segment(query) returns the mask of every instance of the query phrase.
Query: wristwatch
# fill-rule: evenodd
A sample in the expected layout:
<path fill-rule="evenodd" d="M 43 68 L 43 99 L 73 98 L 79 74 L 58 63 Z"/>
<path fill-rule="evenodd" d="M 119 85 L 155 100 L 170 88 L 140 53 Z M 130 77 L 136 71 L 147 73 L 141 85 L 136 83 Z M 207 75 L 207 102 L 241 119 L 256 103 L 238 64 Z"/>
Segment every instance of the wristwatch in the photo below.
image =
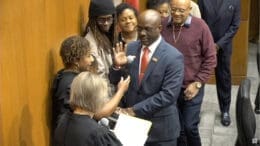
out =
<path fill-rule="evenodd" d="M 201 82 L 195 82 L 195 87 L 198 89 L 200 89 L 202 86 Z"/>

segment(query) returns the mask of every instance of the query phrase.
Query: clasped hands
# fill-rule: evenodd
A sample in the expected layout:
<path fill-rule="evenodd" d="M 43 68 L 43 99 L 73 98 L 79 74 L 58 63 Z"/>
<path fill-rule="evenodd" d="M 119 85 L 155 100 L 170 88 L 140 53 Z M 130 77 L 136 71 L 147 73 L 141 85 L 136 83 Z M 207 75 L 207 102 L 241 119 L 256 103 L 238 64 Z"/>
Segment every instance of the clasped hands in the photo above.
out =
<path fill-rule="evenodd" d="M 123 114 L 133 116 L 135 116 L 135 112 L 134 112 L 133 108 L 129 107 L 131 108 L 122 108 L 118 107 L 116 111 L 114 112 L 118 114 Z"/>
<path fill-rule="evenodd" d="M 192 82 L 194 83 L 190 83 L 184 91 L 184 99 L 186 100 L 190 100 L 198 94 L 199 90 L 196 86 L 196 82 Z"/>

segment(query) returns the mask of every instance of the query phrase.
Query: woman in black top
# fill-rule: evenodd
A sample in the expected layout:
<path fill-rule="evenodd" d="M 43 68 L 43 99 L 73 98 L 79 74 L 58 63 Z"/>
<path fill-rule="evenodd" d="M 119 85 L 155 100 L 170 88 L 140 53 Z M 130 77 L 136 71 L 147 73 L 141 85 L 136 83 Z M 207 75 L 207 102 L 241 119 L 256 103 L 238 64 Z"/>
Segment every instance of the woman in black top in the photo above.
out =
<path fill-rule="evenodd" d="M 52 88 L 53 111 L 52 116 L 53 114 L 52 121 L 52 132 L 56 128 L 57 122 L 61 114 L 72 111 L 69 104 L 70 92 L 70 86 L 73 80 L 80 72 L 87 71 L 94 73 L 96 72 L 96 68 L 94 59 L 90 51 L 89 43 L 84 37 L 78 36 L 71 36 L 64 40 L 61 46 L 60 51 L 60 55 L 62 59 L 64 65 L 64 69 L 60 70 L 57 74 L 54 80 Z M 124 80 L 122 79 L 118 86 L 117 92 L 115 94 L 105 105 L 102 109 L 95 114 L 95 119 L 99 120 L 103 117 L 111 115 L 115 110 L 124 93 L 128 89 L 128 85 L 130 81 L 129 77 Z"/>
<path fill-rule="evenodd" d="M 121 146 L 122 144 L 110 130 L 100 125 L 93 119 L 94 113 L 98 112 L 103 106 L 106 102 L 108 94 L 108 86 L 106 80 L 95 74 L 88 72 L 81 72 L 73 81 L 71 87 L 71 94 L 70 98 L 69 103 L 72 108 L 73 112 L 68 112 L 62 115 L 61 119 L 60 119 L 56 130 L 55 131 L 55 139 L 54 137 L 55 146 Z"/>
<path fill-rule="evenodd" d="M 90 52 L 89 45 L 88 41 L 84 38 L 79 36 L 73 36 L 64 40 L 62 44 L 61 43 L 60 53 L 64 66 L 64 68 L 59 71 L 58 72 L 54 80 L 52 88 L 53 111 L 52 116 L 53 114 L 52 122 L 53 126 L 53 130 L 55 129 L 57 122 L 59 116 L 66 112 L 71 110 L 69 105 L 70 87 L 72 80 L 82 71 L 90 70 L 94 70 L 94 66 L 93 65 L 94 59 Z"/>

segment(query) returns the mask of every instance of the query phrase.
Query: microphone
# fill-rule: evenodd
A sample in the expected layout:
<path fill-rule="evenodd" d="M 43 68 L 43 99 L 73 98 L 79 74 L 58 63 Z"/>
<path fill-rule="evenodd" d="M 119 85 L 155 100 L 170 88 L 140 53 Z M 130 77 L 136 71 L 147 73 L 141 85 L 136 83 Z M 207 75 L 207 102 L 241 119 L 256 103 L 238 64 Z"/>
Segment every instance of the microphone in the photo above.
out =
<path fill-rule="evenodd" d="M 127 61 L 129 64 L 133 62 L 136 57 L 137 56 L 129 55 L 127 57 Z"/>
<path fill-rule="evenodd" d="M 119 119 L 119 114 L 115 113 L 114 113 L 110 116 L 106 118 L 109 120 L 109 127 L 110 129 L 114 129 L 117 122 L 118 117 Z"/>
<path fill-rule="evenodd" d="M 105 127 L 109 129 L 109 120 L 106 118 L 102 118 L 102 119 L 98 121 L 98 124 Z"/>

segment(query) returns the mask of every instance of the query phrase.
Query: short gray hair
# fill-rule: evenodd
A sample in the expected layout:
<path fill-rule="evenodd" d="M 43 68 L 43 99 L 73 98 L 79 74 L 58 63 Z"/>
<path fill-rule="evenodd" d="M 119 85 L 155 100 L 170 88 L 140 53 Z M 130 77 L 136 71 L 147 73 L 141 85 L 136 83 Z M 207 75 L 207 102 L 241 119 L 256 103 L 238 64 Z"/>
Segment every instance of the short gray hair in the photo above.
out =
<path fill-rule="evenodd" d="M 108 92 L 109 90 L 107 81 L 103 78 L 95 74 L 88 72 L 83 72 L 81 73 L 75 77 L 71 85 L 70 104 L 71 108 L 74 110 L 75 108 L 79 108 L 90 112 L 94 112 L 94 113 L 101 109 L 101 108 L 108 99 Z"/>

